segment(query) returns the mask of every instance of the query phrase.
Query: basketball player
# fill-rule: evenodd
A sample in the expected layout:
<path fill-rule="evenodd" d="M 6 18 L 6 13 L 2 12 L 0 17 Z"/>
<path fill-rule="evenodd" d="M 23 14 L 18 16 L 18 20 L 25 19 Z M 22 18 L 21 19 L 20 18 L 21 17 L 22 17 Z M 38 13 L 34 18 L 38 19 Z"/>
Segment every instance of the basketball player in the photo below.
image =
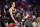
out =
<path fill-rule="evenodd" d="M 17 10 L 13 7 L 15 7 L 15 2 L 11 2 L 9 10 L 9 15 L 10 13 L 8 24 L 9 27 L 17 27 L 17 22 L 14 17 L 14 13 L 13 15 L 14 12 L 12 12 Z"/>

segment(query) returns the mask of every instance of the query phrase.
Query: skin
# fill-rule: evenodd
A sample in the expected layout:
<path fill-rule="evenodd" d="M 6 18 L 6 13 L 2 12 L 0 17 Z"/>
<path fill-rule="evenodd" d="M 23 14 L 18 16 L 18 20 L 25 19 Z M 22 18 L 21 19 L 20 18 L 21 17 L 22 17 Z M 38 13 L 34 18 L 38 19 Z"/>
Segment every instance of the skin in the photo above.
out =
<path fill-rule="evenodd" d="M 12 10 L 14 10 L 15 4 L 15 2 L 13 2 L 12 6 L 9 10 L 11 16 L 14 22 L 17 23 L 17 22 L 14 18 L 12 14 Z M 13 27 L 18 27 L 16 26 L 10 26 Z M 12 8 L 12 9 L 11 10 L 11 8 Z M 15 10 L 16 12 L 16 9 Z"/>

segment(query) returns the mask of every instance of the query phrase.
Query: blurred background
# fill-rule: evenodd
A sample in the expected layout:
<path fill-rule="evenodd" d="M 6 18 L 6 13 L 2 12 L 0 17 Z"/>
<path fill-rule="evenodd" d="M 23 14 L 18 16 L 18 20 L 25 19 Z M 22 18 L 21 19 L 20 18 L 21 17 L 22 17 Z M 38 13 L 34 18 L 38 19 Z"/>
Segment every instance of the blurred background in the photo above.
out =
<path fill-rule="evenodd" d="M 8 11 L 10 6 L 10 2 L 15 1 L 16 6 L 15 7 L 17 11 L 15 12 L 15 16 L 14 16 L 18 22 L 18 27 L 40 27 L 40 0 L 0 0 L 0 27 L 8 27 L 8 23 L 9 15 L 9 11 Z M 2 17 L 1 18 L 1 16 L 2 16 Z M 2 25 L 1 26 L 1 24 L 2 24 Z M 35 26 L 35 24 L 36 24 L 36 25 Z"/>

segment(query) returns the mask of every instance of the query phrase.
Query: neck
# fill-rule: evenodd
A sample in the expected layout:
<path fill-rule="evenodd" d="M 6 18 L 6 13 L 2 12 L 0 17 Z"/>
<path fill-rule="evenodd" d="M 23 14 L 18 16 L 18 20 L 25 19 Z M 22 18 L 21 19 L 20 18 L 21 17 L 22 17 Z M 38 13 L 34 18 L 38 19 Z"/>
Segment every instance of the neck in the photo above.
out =
<path fill-rule="evenodd" d="M 10 7 L 13 9 L 14 9 L 14 7 Z"/>

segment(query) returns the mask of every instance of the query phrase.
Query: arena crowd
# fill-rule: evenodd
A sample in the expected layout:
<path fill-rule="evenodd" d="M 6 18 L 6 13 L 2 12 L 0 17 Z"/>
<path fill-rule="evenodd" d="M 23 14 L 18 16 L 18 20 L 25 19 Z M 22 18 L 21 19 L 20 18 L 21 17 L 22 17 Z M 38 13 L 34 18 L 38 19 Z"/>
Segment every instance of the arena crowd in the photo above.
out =
<path fill-rule="evenodd" d="M 1 25 L 2 23 L 1 27 L 8 27 L 8 25 L 9 13 L 10 2 L 11 2 L 15 1 L 16 7 L 15 5 L 16 10 L 17 11 L 13 13 L 15 13 L 15 17 L 14 15 L 15 18 L 18 22 L 18 27 L 40 27 L 40 3 L 39 5 L 40 0 L 39 1 L 33 0 L 2 0 L 4 1 L 1 0 L 0 2 L 1 6 L 0 4 L 0 10 L 1 14 L 0 12 L 0 17 L 2 20 L 1 21 Z M 2 19 L 1 17 L 2 15 Z"/>

